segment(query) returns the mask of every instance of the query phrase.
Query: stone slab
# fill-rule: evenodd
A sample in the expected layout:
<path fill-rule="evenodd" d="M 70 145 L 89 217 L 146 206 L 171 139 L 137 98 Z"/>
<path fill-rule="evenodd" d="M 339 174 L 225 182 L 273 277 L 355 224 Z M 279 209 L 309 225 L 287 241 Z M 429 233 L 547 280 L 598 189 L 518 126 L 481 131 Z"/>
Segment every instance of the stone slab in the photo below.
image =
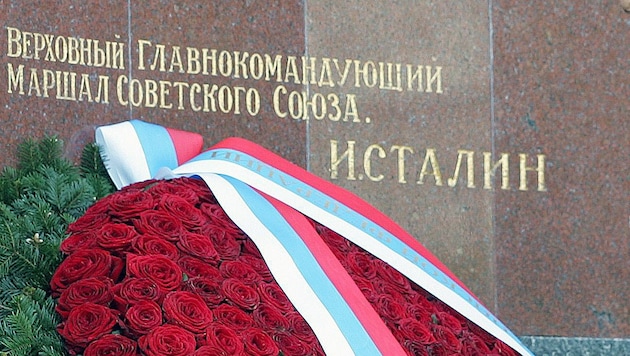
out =
<path fill-rule="evenodd" d="M 304 51 L 304 25 L 303 4 L 299 2 L 281 4 L 277 1 L 244 1 L 239 3 L 194 1 L 165 4 L 154 2 L 133 3 L 126 1 L 92 2 L 59 1 L 53 4 L 34 1 L 3 1 L 0 17 L 4 26 L 0 44 L 2 50 L 0 80 L 3 84 L 3 94 L 0 98 L 0 113 L 4 124 L 0 127 L 3 149 L 10 154 L 2 156 L 2 164 L 11 163 L 16 143 L 28 136 L 40 137 L 45 134 L 56 134 L 67 142 L 68 155 L 74 157 L 92 135 L 94 126 L 132 119 L 141 119 L 181 129 L 203 133 L 207 146 L 229 136 L 239 136 L 254 140 L 300 165 L 304 165 L 306 154 L 306 131 L 302 123 L 276 119 L 268 99 L 272 82 L 255 83 L 264 100 L 254 114 L 248 116 L 245 109 L 238 111 L 236 107 L 204 105 L 204 89 L 194 95 L 197 111 L 191 109 L 189 91 L 185 91 L 180 102 L 178 83 L 216 86 L 215 99 L 222 86 L 233 88 L 230 93 L 234 98 L 236 88 L 250 88 L 253 81 L 230 76 L 196 74 L 188 68 L 187 48 L 223 51 L 233 56 L 237 52 L 301 55 Z M 101 49 L 107 50 L 106 41 L 112 42 L 110 61 L 97 67 L 95 57 L 75 55 L 69 50 L 72 39 L 83 39 L 88 53 L 95 53 L 93 41 L 98 40 Z M 47 83 L 51 89 L 38 93 L 30 83 L 31 69 L 35 70 L 40 87 L 44 87 L 45 73 L 52 73 Z M 99 76 L 107 78 L 108 99 L 96 100 Z M 36 46 L 34 33 L 51 40 L 52 46 L 47 46 L 45 40 L 39 41 L 45 48 L 37 58 L 33 58 Z M 171 68 L 174 46 L 180 47 L 182 66 Z M 88 74 L 92 92 L 90 96 L 81 91 L 82 74 Z M 15 86 L 19 65 L 23 65 L 23 93 Z M 72 75 L 76 75 L 74 96 L 63 84 L 73 82 Z M 143 70 L 140 62 L 139 49 L 146 46 Z M 154 55 L 166 55 L 164 64 L 154 59 Z M 54 79 L 57 72 L 61 72 L 61 80 Z M 65 99 L 58 99 L 57 87 Z M 157 46 L 164 46 L 165 51 L 157 52 Z M 171 83 L 162 87 L 161 81 Z M 10 79 L 8 65 L 12 65 Z M 180 110 L 181 103 L 187 105 Z"/>
<path fill-rule="evenodd" d="M 541 194 L 513 190 L 497 194 L 495 208 L 496 274 L 499 316 L 514 327 L 520 334 L 604 337 L 630 337 L 630 331 L 630 258 L 629 192 L 630 118 L 630 73 L 628 69 L 630 54 L 630 15 L 623 10 L 618 1 L 558 1 L 551 3 L 530 3 L 501 0 L 493 2 L 494 58 L 495 144 L 498 152 L 514 150 L 529 153 L 532 158 L 526 165 L 536 167 L 535 154 L 546 154 L 547 193 Z M 511 182 L 519 182 L 518 167 L 511 167 Z M 536 181 L 536 172 L 528 172 L 528 179 Z"/>
<path fill-rule="evenodd" d="M 38 138 L 44 135 L 57 135 L 70 144 L 65 147 L 72 156 L 93 136 L 94 125 L 129 117 L 125 107 L 112 104 L 112 98 L 101 97 L 97 101 L 98 76 L 114 76 L 120 70 L 112 68 L 95 68 L 79 64 L 69 64 L 70 58 L 54 55 L 56 38 L 60 37 L 58 53 L 63 53 L 70 37 L 90 38 L 102 42 L 125 43 L 127 36 L 127 1 L 92 2 L 80 3 L 73 1 L 64 1 L 43 3 L 38 1 L 3 1 L 0 19 L 3 25 L 0 46 L 2 50 L 0 77 L 2 92 L 0 96 L 0 135 L 2 139 L 0 146 L 5 153 L 0 160 L 2 165 L 13 162 L 17 143 L 28 137 Z M 80 79 L 84 74 L 89 76 L 90 87 L 94 87 L 92 95 L 82 95 L 82 101 L 71 101 L 57 98 L 57 91 L 53 84 L 57 79 L 56 72 L 73 72 Z M 33 33 L 56 36 L 51 38 L 53 51 L 50 55 L 46 49 L 36 54 Z M 16 78 L 22 65 L 23 79 L 22 88 L 14 86 L 15 81 L 10 81 L 9 72 Z M 124 62 L 112 61 L 110 67 L 125 66 Z M 67 97 L 62 85 L 60 89 L 61 96 Z M 28 44 L 24 50 L 22 38 L 26 38 Z M 15 41 L 9 42 L 9 32 Z M 76 95 L 81 87 L 74 90 Z M 46 40 L 36 42 L 45 44 Z M 45 84 L 51 89 L 44 89 Z"/>
<path fill-rule="evenodd" d="M 55 133 L 67 142 L 67 155 L 73 158 L 90 138 L 95 125 L 137 118 L 203 134 L 207 145 L 234 134 L 254 140 L 318 175 L 355 192 L 400 223 L 448 265 L 493 312 L 518 334 L 629 338 L 630 241 L 628 164 L 630 129 L 628 122 L 630 16 L 617 1 L 558 1 L 551 4 L 498 0 L 489 2 L 381 1 L 220 1 L 140 2 L 118 1 L 80 3 L 64 0 L 52 4 L 30 1 L 2 1 L 0 47 L 0 107 L 2 147 L 1 165 L 11 164 L 17 141 Z M 61 39 L 59 54 L 64 57 L 63 43 L 81 39 L 110 43 L 114 59 L 102 66 L 59 58 L 53 48 L 53 59 L 31 58 L 36 36 L 32 36 L 25 57 L 18 53 L 16 34 L 50 35 Z M 196 65 L 195 50 L 206 53 L 216 65 L 206 73 Z M 44 90 L 45 83 L 61 83 L 76 74 L 74 101 L 60 84 Z M 107 80 L 108 98 L 96 100 L 99 81 Z M 544 187 L 536 171 L 538 155 L 544 155 Z M 272 72 L 256 72 L 261 62 Z M 521 170 L 528 181 L 521 190 Z M 245 96 L 236 109 L 236 95 Z M 22 64 L 22 88 L 17 85 Z"/>
<path fill-rule="evenodd" d="M 522 337 L 521 339 L 526 346 L 537 356 L 601 356 L 606 355 L 610 356 L 625 355 L 630 354 L 630 339 L 600 338 L 579 338 L 557 337 L 539 337 Z"/>
<path fill-rule="evenodd" d="M 467 188 L 463 176 L 452 188 L 447 180 L 455 170 L 458 149 L 473 151 L 478 155 L 492 149 L 492 126 L 490 110 L 488 11 L 487 4 L 468 2 L 457 3 L 401 1 L 383 6 L 380 1 L 342 2 L 320 0 L 307 2 L 307 49 L 309 56 L 337 60 L 342 71 L 350 67 L 348 78 L 344 84 L 333 66 L 334 87 L 312 84 L 309 89 L 313 97 L 318 93 L 339 95 L 344 116 L 338 121 L 325 117 L 320 120 L 315 112 L 308 121 L 311 144 L 309 170 L 351 190 L 397 221 L 433 252 L 489 306 L 493 306 L 495 285 L 493 256 L 492 209 L 493 193 L 478 186 L 474 189 Z M 420 181 L 424 159 L 430 149 L 434 152 L 438 167 L 427 167 L 425 177 Z M 335 168 L 334 153 L 340 157 L 349 147 L 349 142 L 353 142 L 354 165 L 346 158 Z M 351 97 L 356 98 L 357 118 L 345 116 L 347 104 Z M 408 80 L 419 68 L 423 79 Z M 440 77 L 431 83 L 439 68 Z M 433 174 L 438 169 L 441 176 Z"/>
<path fill-rule="evenodd" d="M 303 5 L 301 2 L 249 1 L 217 2 L 197 1 L 173 2 L 166 5 L 159 2 L 134 2 L 130 4 L 132 53 L 132 76 L 140 81 L 153 80 L 185 83 L 191 87 L 195 85 L 216 87 L 214 109 L 211 102 L 206 105 L 204 97 L 207 90 L 203 89 L 194 95 L 195 104 L 190 103 L 190 88 L 183 87 L 184 97 L 180 103 L 179 87 L 171 87 L 164 106 L 173 106 L 166 110 L 159 102 L 153 107 L 143 104 L 130 108 L 132 117 L 150 121 L 157 121 L 203 134 L 209 145 L 230 136 L 240 136 L 254 141 L 304 167 L 307 154 L 305 126 L 300 122 L 280 119 L 273 111 L 272 92 L 277 84 L 273 75 L 270 80 L 254 78 L 255 73 L 236 64 L 238 59 L 243 59 L 247 69 L 254 54 L 265 55 L 302 56 L 305 44 Z M 252 107 L 251 112 L 246 109 L 246 90 L 254 89 L 259 92 L 260 100 L 259 109 Z M 190 57 L 186 48 L 194 48 L 199 51 L 199 68 L 188 65 Z M 155 58 L 159 46 L 164 46 L 165 65 L 162 71 L 160 61 Z M 180 47 L 182 67 L 178 67 L 174 47 Z M 289 82 L 286 86 L 292 90 L 301 90 L 301 86 Z M 203 52 L 205 48 L 211 60 L 204 61 Z M 229 102 L 228 96 L 232 98 L 232 103 L 221 106 L 220 102 Z M 141 59 L 139 52 L 141 46 L 145 50 Z M 217 70 L 210 69 L 214 59 Z M 208 63 L 207 74 L 203 66 L 204 62 Z M 231 89 L 222 92 L 222 87 Z M 220 100 L 222 94 L 227 99 Z M 221 66 L 223 57 L 225 64 Z"/>

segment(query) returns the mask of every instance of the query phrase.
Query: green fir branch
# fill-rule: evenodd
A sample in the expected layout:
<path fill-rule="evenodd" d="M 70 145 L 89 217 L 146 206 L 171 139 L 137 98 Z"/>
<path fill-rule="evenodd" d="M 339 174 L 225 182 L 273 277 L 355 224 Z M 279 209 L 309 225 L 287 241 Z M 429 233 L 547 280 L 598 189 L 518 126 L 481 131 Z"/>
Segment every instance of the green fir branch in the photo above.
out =
<path fill-rule="evenodd" d="M 56 332 L 55 327 L 60 321 L 54 310 L 54 301 L 47 297 L 45 290 L 31 288 L 12 298 L 10 304 L 12 313 L 0 321 L 0 343 L 3 352 L 10 352 L 10 355 L 21 356 L 35 355 L 45 350 L 57 355 L 64 355 L 63 343 L 60 337 Z"/>
<path fill-rule="evenodd" d="M 61 356 L 66 354 L 61 340 L 55 328 L 59 321 L 54 309 L 55 303 L 48 293 L 50 279 L 63 257 L 58 247 L 65 237 L 68 225 L 82 215 L 92 203 L 115 190 L 100 158 L 97 145 L 89 145 L 85 148 L 80 168 L 62 157 L 62 142 L 55 137 L 47 137 L 39 141 L 27 140 L 19 146 L 17 168 L 5 167 L 0 175 L 0 355 L 40 355 Z"/>

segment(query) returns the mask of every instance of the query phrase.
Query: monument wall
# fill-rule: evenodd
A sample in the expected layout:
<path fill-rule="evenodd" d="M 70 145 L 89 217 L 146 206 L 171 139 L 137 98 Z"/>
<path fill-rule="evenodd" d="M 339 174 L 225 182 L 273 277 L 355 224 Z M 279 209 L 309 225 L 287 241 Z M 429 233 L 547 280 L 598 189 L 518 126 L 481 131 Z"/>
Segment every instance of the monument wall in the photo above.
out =
<path fill-rule="evenodd" d="M 83 2 L 64 0 L 51 4 L 32 1 L 2 1 L 0 48 L 0 109 L 3 165 L 11 165 L 18 141 L 53 133 L 65 141 L 68 156 L 75 157 L 99 125 L 136 118 L 202 134 L 208 145 L 233 135 L 256 141 L 317 175 L 351 190 L 390 216 L 438 256 L 518 336 L 584 337 L 595 340 L 630 338 L 630 270 L 629 149 L 630 15 L 618 1 L 558 1 L 546 4 L 508 0 L 479 1 L 345 1 L 223 1 L 133 2 L 129 1 Z"/>

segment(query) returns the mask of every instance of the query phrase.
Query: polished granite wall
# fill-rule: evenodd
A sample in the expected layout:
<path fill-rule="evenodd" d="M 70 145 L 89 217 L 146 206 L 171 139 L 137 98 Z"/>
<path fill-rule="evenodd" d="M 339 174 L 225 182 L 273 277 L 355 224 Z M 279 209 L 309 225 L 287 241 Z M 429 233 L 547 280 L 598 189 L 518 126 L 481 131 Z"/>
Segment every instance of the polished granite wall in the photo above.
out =
<path fill-rule="evenodd" d="M 377 0 L 336 2 L 328 0 L 288 1 L 132 1 L 81 2 L 65 0 L 52 4 L 32 1 L 4 1 L 0 17 L 5 25 L 0 36 L 0 109 L 3 164 L 12 164 L 17 141 L 54 133 L 66 141 L 67 153 L 72 158 L 90 138 L 95 125 L 137 118 L 203 134 L 207 145 L 232 135 L 254 140 L 320 176 L 349 189 L 388 214 L 437 255 L 518 335 L 627 339 L 630 335 L 630 266 L 629 155 L 630 15 L 618 0 L 533 2 L 508 0 L 476 1 L 398 1 L 385 5 Z M 78 54 L 67 49 L 77 38 L 110 50 L 110 61 L 100 66 L 92 48 Z M 197 67 L 195 59 L 205 57 L 211 68 Z M 109 96 L 98 96 L 99 83 Z"/>

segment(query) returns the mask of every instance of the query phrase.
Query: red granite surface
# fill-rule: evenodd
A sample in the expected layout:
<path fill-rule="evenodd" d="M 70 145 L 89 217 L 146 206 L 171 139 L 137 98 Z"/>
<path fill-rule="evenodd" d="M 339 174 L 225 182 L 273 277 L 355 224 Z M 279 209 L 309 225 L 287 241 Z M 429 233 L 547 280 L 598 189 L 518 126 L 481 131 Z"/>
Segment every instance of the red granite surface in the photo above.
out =
<path fill-rule="evenodd" d="M 17 142 L 28 136 L 39 137 L 45 134 L 55 134 L 67 142 L 66 148 L 69 156 L 75 157 L 83 146 L 91 138 L 94 126 L 136 118 L 204 134 L 208 145 L 230 136 L 240 136 L 254 140 L 304 166 L 306 153 L 306 127 L 300 122 L 279 119 L 273 115 L 267 99 L 255 117 L 251 117 L 160 108 L 147 108 L 146 100 L 136 106 L 125 103 L 129 88 L 122 85 L 123 101 L 119 100 L 117 80 L 121 76 L 140 81 L 141 85 L 146 85 L 146 81 L 194 82 L 247 87 L 256 86 L 266 98 L 270 94 L 272 84 L 233 80 L 229 78 L 201 78 L 192 75 L 138 70 L 138 39 L 146 40 L 168 46 L 215 48 L 221 50 L 275 54 L 279 52 L 300 56 L 304 51 L 304 22 L 302 2 L 282 3 L 278 1 L 208 3 L 201 0 L 175 3 L 114 1 L 94 2 L 59 1 L 54 3 L 34 1 L 3 1 L 0 17 L 4 26 L 0 41 L 2 50 L 0 80 L 3 84 L 0 106 L 2 149 L 8 153 L 0 158 L 1 165 L 12 163 Z M 69 37 L 119 42 L 124 45 L 124 63 L 122 68 L 111 69 L 32 59 L 7 57 L 7 27 L 16 28 L 20 31 Z M 90 74 L 95 89 L 98 75 L 109 77 L 109 101 L 105 104 L 54 99 L 54 88 L 48 98 L 27 94 L 30 68 L 36 68 L 41 82 L 44 70 L 61 71 Z M 7 91 L 8 64 L 25 66 L 25 95 Z M 173 102 L 176 89 L 172 89 L 170 95 Z"/>
<path fill-rule="evenodd" d="M 65 1 L 51 2 L 29 1 L 3 1 L 0 13 L 0 20 L 3 25 L 0 43 L 2 54 L 0 58 L 0 80 L 2 90 L 0 97 L 0 136 L 2 140 L 0 146 L 4 153 L 0 157 L 0 166 L 14 162 L 16 144 L 26 137 L 41 137 L 45 135 L 57 135 L 69 144 L 66 147 L 68 154 L 74 156 L 93 134 L 94 125 L 106 122 L 119 121 L 129 116 L 126 108 L 114 105 L 62 100 L 55 99 L 55 90 L 51 90 L 48 98 L 42 96 L 28 95 L 28 85 L 25 84 L 25 94 L 8 93 L 8 62 L 16 68 L 24 64 L 25 80 L 27 84 L 31 68 L 36 69 L 41 84 L 44 70 L 84 73 L 93 77 L 99 75 L 114 76 L 119 70 L 74 65 L 52 61 L 8 57 L 8 42 L 7 27 L 16 28 L 23 32 L 50 34 L 56 36 L 92 38 L 102 42 L 106 41 L 125 42 L 127 35 L 127 14 L 126 1 L 88 2 Z M 96 79 L 91 82 L 96 85 Z"/>
<path fill-rule="evenodd" d="M 401 91 L 384 90 L 362 84 L 356 86 L 354 68 L 351 72 L 351 83 L 330 88 L 311 86 L 310 92 L 336 93 L 355 96 L 360 123 L 327 120 L 309 120 L 311 139 L 310 169 L 316 174 L 331 180 L 331 140 L 337 141 L 339 155 L 347 149 L 347 141 L 355 141 L 355 180 L 348 179 L 348 160 L 339 165 L 339 177 L 332 182 L 351 190 L 384 212 L 401 225 L 432 251 L 489 306 L 493 308 L 495 295 L 492 224 L 492 192 L 481 189 L 481 170 L 477 169 L 477 189 L 469 189 L 461 176 L 455 187 L 448 186 L 447 179 L 452 177 L 457 161 L 457 150 L 462 149 L 476 152 L 478 163 L 482 160 L 481 152 L 491 150 L 490 85 L 488 76 L 489 46 L 487 4 L 468 2 L 457 3 L 404 1 L 383 6 L 381 1 L 358 2 L 308 1 L 308 17 L 307 49 L 310 56 L 357 60 L 361 63 L 400 63 L 402 67 L 423 65 L 424 91 L 408 90 L 406 78 Z M 443 179 L 442 186 L 437 186 L 434 177 L 428 175 L 423 185 L 417 183 L 427 149 L 434 149 Z M 442 66 L 442 93 L 436 93 L 437 87 L 426 93 L 426 66 Z M 379 145 L 387 157 L 379 158 L 374 150 L 370 157 L 372 176 L 383 175 L 381 181 L 372 181 L 366 176 L 364 154 L 370 145 Z M 392 151 L 392 146 L 406 146 L 413 150 L 405 153 L 405 183 L 399 183 L 397 151 Z"/>
<path fill-rule="evenodd" d="M 511 191 L 496 195 L 494 223 L 497 264 L 498 315 L 519 334 L 607 337 L 630 337 L 630 258 L 629 194 L 630 190 L 630 126 L 629 117 L 630 77 L 628 72 L 630 55 L 630 15 L 624 12 L 618 0 L 588 1 L 523 2 L 500 0 L 493 2 L 495 131 L 497 151 L 525 151 L 532 155 L 542 153 L 547 155 L 546 173 L 548 193 L 539 194 Z M 513 186 L 518 180 L 518 166 L 511 168 Z M 535 180 L 535 174 L 530 174 L 529 179 Z"/>
<path fill-rule="evenodd" d="M 279 118 L 274 114 L 271 101 L 276 82 L 260 80 L 219 76 L 190 75 L 149 70 L 151 61 L 148 52 L 144 71 L 139 70 L 137 40 L 149 40 L 154 46 L 161 44 L 167 47 L 167 59 L 172 52 L 168 48 L 172 46 L 188 47 L 213 49 L 230 52 L 233 59 L 235 51 L 261 54 L 301 56 L 305 50 L 303 6 L 301 2 L 284 2 L 277 0 L 260 1 L 216 2 L 199 1 L 173 2 L 166 4 L 159 2 L 135 2 L 131 4 L 132 40 L 135 44 L 132 57 L 134 78 L 145 79 L 176 81 L 232 87 L 254 88 L 260 92 L 261 102 L 260 112 L 254 116 L 248 115 L 244 107 L 238 115 L 234 109 L 228 113 L 221 112 L 219 108 L 214 112 L 195 112 L 187 105 L 184 110 L 166 109 L 141 107 L 131 108 L 131 117 L 178 127 L 203 134 L 208 145 L 230 136 L 240 136 L 254 141 L 304 167 L 306 154 L 306 127 L 302 121 Z M 293 84 L 287 87 L 301 91 L 301 87 Z M 203 99 L 198 95 L 197 101 L 200 106 Z"/>
<path fill-rule="evenodd" d="M 98 2 L 54 1 L 2 1 L 0 45 L 0 109 L 1 165 L 12 164 L 16 144 L 27 137 L 55 134 L 66 141 L 67 156 L 74 157 L 91 137 L 95 125 L 137 118 L 204 134 L 207 145 L 235 134 L 255 141 L 330 180 L 330 141 L 357 140 L 356 180 L 348 180 L 344 164 L 335 183 L 351 189 L 399 222 L 439 257 L 518 335 L 630 337 L 630 295 L 629 154 L 629 15 L 618 0 L 535 2 L 496 0 L 489 2 L 336 2 L 328 0 L 294 1 L 182 1 L 175 3 L 114 1 Z M 442 66 L 443 93 L 394 92 L 350 85 L 326 87 L 282 83 L 291 91 L 355 96 L 361 123 L 278 118 L 269 99 L 278 82 L 139 69 L 138 39 L 171 48 L 177 46 L 290 56 Z M 118 101 L 116 79 L 123 75 L 141 82 L 161 80 L 235 87 L 255 87 L 263 97 L 259 114 L 253 116 L 127 105 Z M 7 56 L 7 26 L 29 32 L 121 42 L 125 47 L 124 69 L 100 68 Z M 8 92 L 8 64 L 38 70 L 67 71 L 111 78 L 109 103 L 76 102 Z M 510 153 L 510 189 L 483 189 L 483 152 Z M 528 173 L 529 191 L 519 191 L 518 154 L 546 154 L 546 192 L 536 192 L 535 173 Z M 475 152 L 475 188 L 468 188 L 462 175 L 453 188 L 446 183 L 454 171 L 459 148 Z M 425 153 L 430 148 L 436 151 L 444 182 L 438 187 L 430 176 L 423 185 L 416 184 Z M 367 180 L 363 153 L 370 144 L 384 148 L 388 157 L 372 160 L 372 174 L 383 174 L 383 181 Z M 394 145 L 413 147 L 406 160 L 405 183 L 399 183 Z M 173 90 L 166 96 L 171 103 L 176 97 Z M 150 65 L 150 53 L 143 64 Z"/>

